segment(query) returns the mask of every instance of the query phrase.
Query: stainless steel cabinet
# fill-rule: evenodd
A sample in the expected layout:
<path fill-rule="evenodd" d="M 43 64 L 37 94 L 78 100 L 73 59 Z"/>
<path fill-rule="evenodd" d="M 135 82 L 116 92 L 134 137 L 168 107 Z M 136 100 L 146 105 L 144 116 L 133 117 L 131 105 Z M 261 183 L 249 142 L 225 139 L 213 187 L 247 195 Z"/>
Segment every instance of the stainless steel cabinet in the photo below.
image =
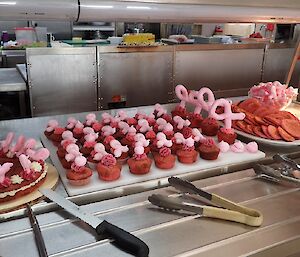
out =
<path fill-rule="evenodd" d="M 32 116 L 39 116 L 52 115 L 64 113 L 72 113 L 89 111 L 93 111 L 97 110 L 97 89 L 96 91 L 97 81 L 96 48 L 44 48 L 42 49 L 27 49 L 26 56 L 27 54 L 28 79 Z"/>

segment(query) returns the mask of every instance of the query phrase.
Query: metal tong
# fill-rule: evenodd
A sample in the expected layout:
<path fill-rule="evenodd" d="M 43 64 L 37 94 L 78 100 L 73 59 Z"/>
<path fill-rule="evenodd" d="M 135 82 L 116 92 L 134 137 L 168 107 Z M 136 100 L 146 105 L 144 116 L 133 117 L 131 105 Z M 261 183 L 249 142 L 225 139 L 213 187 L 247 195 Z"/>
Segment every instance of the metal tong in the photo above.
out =
<path fill-rule="evenodd" d="M 300 165 L 299 165 L 294 161 L 285 156 L 277 154 L 273 156 L 273 160 L 277 162 L 282 163 L 285 165 L 283 169 L 282 168 L 276 169 L 269 166 L 259 164 L 255 164 L 253 168 L 256 174 L 263 177 L 277 181 L 283 180 L 286 181 L 294 183 L 300 185 L 300 180 L 294 177 L 292 173 L 293 170 L 299 170 L 300 172 Z"/>
<path fill-rule="evenodd" d="M 193 184 L 189 182 L 176 177 L 170 177 L 168 180 L 171 186 L 175 187 L 179 191 L 193 195 L 201 196 L 215 205 L 220 207 L 216 207 L 192 204 L 184 201 L 178 197 L 170 197 L 158 194 L 154 194 L 148 197 L 148 200 L 153 204 L 164 209 L 176 211 L 183 210 L 201 215 L 203 217 L 207 217 L 220 219 L 230 221 L 236 222 L 244 224 L 251 226 L 261 226 L 263 219 L 263 215 L 259 211 L 245 207 L 221 197 L 215 194 L 207 192 L 194 186 Z"/>

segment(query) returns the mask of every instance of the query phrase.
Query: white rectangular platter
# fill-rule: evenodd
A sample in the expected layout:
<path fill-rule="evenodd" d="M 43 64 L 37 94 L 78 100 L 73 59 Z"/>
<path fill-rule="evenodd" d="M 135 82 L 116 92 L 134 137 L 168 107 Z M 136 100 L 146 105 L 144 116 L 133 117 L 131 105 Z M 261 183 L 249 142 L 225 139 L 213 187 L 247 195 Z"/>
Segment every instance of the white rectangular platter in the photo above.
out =
<path fill-rule="evenodd" d="M 128 165 L 123 165 L 122 169 L 121 176 L 117 181 L 107 182 L 99 180 L 97 172 L 94 169 L 93 173 L 91 183 L 87 185 L 78 187 L 70 185 L 66 177 L 66 170 L 62 166 L 56 153 L 57 148 L 43 134 L 41 138 L 43 144 L 50 152 L 50 157 L 58 172 L 69 196 L 74 196 L 82 194 L 114 188 L 121 187 L 126 185 L 139 183 L 151 180 L 157 179 L 193 172 L 200 171 L 205 169 L 214 168 L 231 164 L 236 164 L 261 159 L 265 157 L 265 153 L 259 151 L 256 153 L 247 153 L 249 152 L 239 153 L 229 152 L 220 154 L 217 160 L 212 161 L 208 161 L 198 158 L 197 162 L 189 165 L 180 163 L 177 160 L 174 168 L 170 170 L 166 170 L 158 169 L 153 162 L 149 173 L 144 175 L 135 175 L 130 173 Z"/>

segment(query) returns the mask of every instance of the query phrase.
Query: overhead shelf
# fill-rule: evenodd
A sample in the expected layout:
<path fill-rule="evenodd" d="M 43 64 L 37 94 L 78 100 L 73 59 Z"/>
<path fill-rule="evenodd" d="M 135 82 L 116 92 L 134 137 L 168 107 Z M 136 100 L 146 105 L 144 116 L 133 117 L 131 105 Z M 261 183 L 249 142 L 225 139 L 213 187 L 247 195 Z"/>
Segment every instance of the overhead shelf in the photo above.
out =
<path fill-rule="evenodd" d="M 114 31 L 115 29 L 115 27 L 113 26 L 100 26 L 84 25 L 76 25 L 74 26 L 73 27 L 73 31 Z"/>

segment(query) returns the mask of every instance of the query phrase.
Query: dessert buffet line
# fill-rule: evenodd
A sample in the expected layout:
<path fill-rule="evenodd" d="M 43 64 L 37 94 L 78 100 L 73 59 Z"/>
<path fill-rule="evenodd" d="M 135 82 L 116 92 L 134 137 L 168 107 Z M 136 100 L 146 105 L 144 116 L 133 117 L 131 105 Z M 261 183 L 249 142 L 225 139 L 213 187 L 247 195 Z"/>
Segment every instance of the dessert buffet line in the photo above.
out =
<path fill-rule="evenodd" d="M 69 195 L 75 195 L 118 187 L 139 182 L 192 172 L 236 163 L 264 158 L 265 154 L 258 150 L 258 146 L 254 141 L 246 144 L 236 140 L 236 135 L 231 126 L 233 120 L 241 120 L 246 116 L 242 113 L 231 113 L 231 103 L 225 99 L 216 100 L 211 90 L 207 88 L 189 92 L 183 85 L 177 85 L 176 94 L 181 101 L 170 114 L 160 104 L 156 104 L 150 113 L 139 112 L 131 116 L 122 109 L 114 116 L 104 112 L 99 121 L 94 113 L 87 114 L 85 121 L 79 121 L 72 117 L 68 117 L 68 124 L 60 124 L 55 120 L 49 121 L 42 140 L 43 144 L 50 150 L 52 160 L 59 172 Z M 194 112 L 188 112 L 186 106 L 187 102 L 195 105 Z M 207 112 L 208 118 L 202 118 L 201 111 Z M 224 127 L 220 127 L 218 121 L 224 121 Z M 203 100 L 207 94 L 209 101 Z M 216 111 L 220 109 L 224 109 L 223 113 Z"/>
<path fill-rule="evenodd" d="M 178 85 L 174 91 L 181 102 L 170 112 L 158 103 L 151 110 L 141 111 L 134 113 L 123 110 L 115 111 L 114 115 L 104 112 L 99 118 L 93 113 L 87 114 L 85 120 L 79 120 L 69 116 L 66 124 L 60 124 L 55 120 L 49 120 L 42 138 L 42 142 L 46 148 L 37 149 L 35 141 L 31 139 L 26 140 L 23 136 L 19 136 L 14 144 L 13 139 L 13 133 L 8 133 L 6 139 L 1 142 L 1 163 L 3 171 L 0 180 L 2 202 L 30 193 L 41 185 L 43 180 L 39 178 L 41 174 L 46 174 L 47 170 L 45 163 L 50 151 L 52 160 L 60 175 L 63 183 L 70 196 L 76 195 L 134 184 L 145 181 L 164 178 L 174 175 L 179 175 L 216 167 L 264 158 L 265 154 L 258 150 L 257 142 L 244 143 L 238 140 L 235 130 L 231 127 L 243 130 L 258 137 L 267 137 L 273 141 L 285 139 L 287 144 L 296 142 L 300 135 L 299 120 L 290 113 L 279 109 L 285 106 L 294 95 L 293 90 L 277 82 L 254 86 L 250 91 L 250 98 L 240 103 L 232 103 L 225 99 L 216 99 L 212 91 L 208 88 L 204 87 L 197 91 L 189 91 L 182 85 Z M 190 112 L 187 107 L 188 104 L 194 106 L 194 110 Z M 272 101 L 273 109 L 265 107 Z"/>

